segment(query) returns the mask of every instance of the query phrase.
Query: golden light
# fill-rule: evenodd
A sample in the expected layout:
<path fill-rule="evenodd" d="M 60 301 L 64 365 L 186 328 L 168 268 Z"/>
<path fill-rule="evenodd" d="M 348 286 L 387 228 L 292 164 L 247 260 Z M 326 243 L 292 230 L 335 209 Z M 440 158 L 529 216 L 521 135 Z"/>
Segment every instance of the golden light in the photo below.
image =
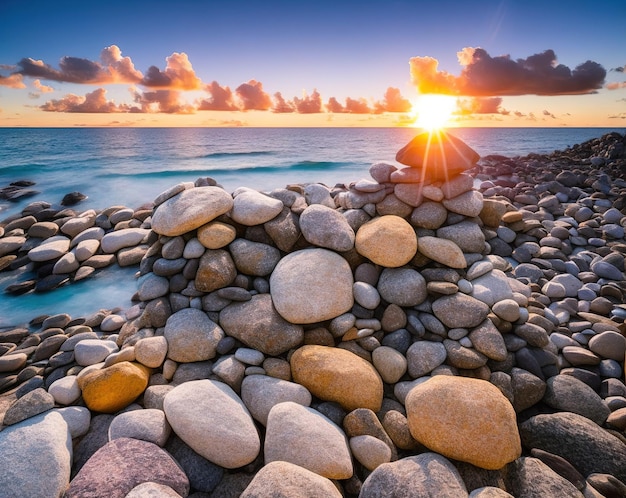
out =
<path fill-rule="evenodd" d="M 448 95 L 430 94 L 419 95 L 416 101 L 413 105 L 413 112 L 416 117 L 414 126 L 432 131 L 446 126 L 456 108 L 456 98 Z"/>

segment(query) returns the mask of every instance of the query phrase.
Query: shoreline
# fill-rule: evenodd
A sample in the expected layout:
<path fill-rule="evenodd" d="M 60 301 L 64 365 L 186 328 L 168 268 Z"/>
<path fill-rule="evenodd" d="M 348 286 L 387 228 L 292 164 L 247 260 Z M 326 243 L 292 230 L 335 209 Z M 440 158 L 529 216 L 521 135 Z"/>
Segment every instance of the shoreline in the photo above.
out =
<path fill-rule="evenodd" d="M 29 261 L 52 266 L 47 283 L 53 286 L 112 264 L 137 266 L 143 277 L 133 307 L 75 320 L 61 313 L 29 324 L 36 332 L 18 328 L 0 332 L 2 378 L 0 408 L 12 423 L 0 430 L 0 448 L 12 430 L 25 436 L 47 422 L 44 414 L 63 410 L 75 453 L 55 490 L 82 497 L 85 483 L 96 478 L 94 456 L 114 444 L 116 451 L 139 451 L 135 441 L 151 441 L 150 453 L 164 459 L 191 448 L 212 479 L 209 485 L 178 460 L 185 476 L 168 467 L 171 496 L 217 496 L 229 487 L 251 495 L 281 486 L 280 471 L 295 477 L 303 497 L 308 486 L 334 485 L 345 496 L 373 496 L 386 486 L 410 486 L 394 477 L 399 465 L 414 465 L 418 476 L 429 465 L 441 465 L 441 474 L 418 485 L 473 496 L 545 496 L 547 488 L 566 496 L 597 496 L 624 485 L 626 475 L 609 461 L 626 457 L 626 425 L 624 268 L 626 209 L 625 138 L 611 134 L 548 155 L 531 154 L 522 158 L 485 157 L 462 173 L 435 183 L 383 162 L 370 168 L 371 179 L 332 189 L 319 184 L 293 185 L 264 195 L 244 187 L 228 194 L 208 179 L 174 186 L 155 199 L 155 209 L 114 209 L 68 217 L 61 223 L 38 221 L 36 209 L 1 229 L 0 247 L 17 262 L 32 226 L 44 243 L 28 248 Z M 495 388 L 495 405 L 472 407 L 470 429 L 451 416 L 452 440 L 438 428 L 437 419 L 469 409 L 459 402 L 458 383 L 447 380 L 471 378 L 467 388 L 479 399 Z M 216 418 L 215 408 L 202 403 L 206 395 L 239 421 L 243 440 L 235 444 L 210 422 L 190 417 L 196 403 Z M 311 429 L 311 444 L 305 449 L 278 428 L 289 419 L 301 436 Z M 454 393 L 441 413 L 425 414 L 444 389 Z M 193 436 L 196 424 L 220 450 L 216 452 Z M 497 428 L 504 428 L 495 447 L 481 448 Z M 320 439 L 334 449 L 330 458 L 312 443 Z M 107 384 L 106 372 L 116 372 L 122 384 Z M 81 424 L 67 416 L 69 407 L 77 407 Z M 135 394 L 121 401 L 111 394 L 120 390 Z M 111 412 L 106 430 L 95 425 Z M 445 384 L 431 394 L 432 378 Z M 97 433 L 101 444 L 86 448 Z M 18 472 L 17 482 L 33 479 Z M 492 428 L 480 422 L 493 417 Z M 575 429 L 592 434 L 586 440 Z"/>

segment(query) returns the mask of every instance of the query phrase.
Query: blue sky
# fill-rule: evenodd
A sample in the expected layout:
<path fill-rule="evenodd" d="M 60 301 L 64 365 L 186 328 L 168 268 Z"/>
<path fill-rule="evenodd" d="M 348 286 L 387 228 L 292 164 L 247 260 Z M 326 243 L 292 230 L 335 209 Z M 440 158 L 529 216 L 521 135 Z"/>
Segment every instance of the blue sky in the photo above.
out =
<path fill-rule="evenodd" d="M 0 4 L 0 126 L 60 123 L 67 124 L 110 124 L 113 116 L 120 125 L 153 122 L 175 125 L 234 123 L 253 125 L 273 119 L 278 123 L 294 124 L 329 121 L 327 102 L 333 96 L 341 107 L 334 116 L 335 124 L 365 122 L 384 125 L 403 122 L 403 112 L 373 112 L 391 86 L 402 98 L 413 102 L 418 95 L 408 62 L 415 57 L 429 57 L 438 60 L 438 71 L 457 77 L 463 72 L 456 54 L 467 47 L 482 48 L 491 59 L 507 55 L 514 61 L 552 50 L 558 62 L 572 70 L 589 60 L 605 69 L 605 77 L 582 95 L 505 95 L 479 95 L 501 99 L 484 108 L 466 105 L 465 119 L 508 126 L 555 125 L 626 126 L 626 71 L 626 0 L 601 1 L 448 1 L 326 1 L 304 2 L 282 1 L 231 2 L 195 1 L 60 1 L 52 2 L 3 0 Z M 58 70 L 62 56 L 102 63 L 101 50 L 114 45 L 121 49 L 121 57 L 129 57 L 136 70 L 145 75 L 151 65 L 165 71 L 167 57 L 183 53 L 200 84 L 195 88 L 159 87 L 161 94 L 137 82 L 73 82 L 31 77 L 18 62 L 28 58 Z M 233 108 L 227 111 L 199 110 L 199 102 L 210 96 L 204 86 L 214 81 L 233 92 Z M 246 109 L 235 89 L 252 80 L 270 97 L 263 110 Z M 279 92 L 286 103 L 296 109 L 295 99 L 309 98 L 317 89 L 321 112 L 276 112 L 275 94 Z M 112 102 L 116 106 L 99 107 L 97 113 L 83 112 L 75 104 L 97 90 L 97 103 Z M 351 113 L 348 98 L 367 103 L 366 109 Z M 619 87 L 609 91 L 608 84 Z M 15 83 L 19 75 L 21 87 Z"/>

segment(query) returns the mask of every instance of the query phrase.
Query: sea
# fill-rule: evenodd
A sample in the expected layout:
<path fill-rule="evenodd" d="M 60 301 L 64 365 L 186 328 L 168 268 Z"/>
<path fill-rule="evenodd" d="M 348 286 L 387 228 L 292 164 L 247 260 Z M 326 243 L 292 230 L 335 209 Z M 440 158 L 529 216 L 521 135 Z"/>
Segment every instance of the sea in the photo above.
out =
<path fill-rule="evenodd" d="M 101 210 L 114 205 L 136 208 L 149 204 L 159 193 L 180 182 L 192 182 L 201 177 L 211 177 L 231 193 L 240 186 L 268 192 L 295 183 L 319 182 L 329 186 L 369 178 L 368 170 L 373 163 L 386 162 L 400 166 L 395 160 L 395 153 L 422 130 L 412 128 L 0 128 L 0 189 L 16 181 L 29 180 L 37 194 L 11 202 L 0 199 L 0 222 L 18 214 L 32 201 L 46 201 L 57 208 L 66 193 L 79 192 L 88 197 L 72 208 L 78 213 L 91 209 Z M 101 309 L 126 309 L 133 305 L 131 299 L 139 283 L 135 268 L 110 267 L 81 282 L 68 284 L 52 291 L 13 296 L 3 292 L 8 285 L 32 278 L 30 271 L 0 272 L 0 328 L 19 326 L 38 316 L 67 313 L 74 318 L 89 315 Z M 626 128 L 455 128 L 448 131 L 461 139 L 482 156 L 497 154 L 509 157 L 525 156 L 530 153 L 551 153 L 614 131 L 625 134 Z"/>

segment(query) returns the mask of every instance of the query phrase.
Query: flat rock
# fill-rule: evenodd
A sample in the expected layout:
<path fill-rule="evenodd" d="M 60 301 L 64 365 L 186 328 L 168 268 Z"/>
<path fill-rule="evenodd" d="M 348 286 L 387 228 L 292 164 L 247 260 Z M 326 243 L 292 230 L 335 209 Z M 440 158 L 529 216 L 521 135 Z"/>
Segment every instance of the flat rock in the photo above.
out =
<path fill-rule="evenodd" d="M 432 260 L 452 268 L 465 268 L 467 263 L 462 250 L 456 243 L 448 239 L 429 236 L 421 236 L 418 241 L 418 249 L 421 254 Z"/>
<path fill-rule="evenodd" d="M 233 220 L 240 224 L 248 226 L 259 225 L 268 222 L 281 213 L 284 204 L 278 199 L 273 198 L 254 190 L 246 190 L 235 196 L 231 216 Z"/>
<path fill-rule="evenodd" d="M 470 463 L 478 467 L 493 470 L 500 469 L 521 455 L 521 447 L 515 412 L 507 398 L 492 384 L 485 381 L 462 377 L 436 376 L 414 387 L 407 396 L 405 402 L 410 431 L 415 439 L 429 448 L 450 458 Z"/>
<path fill-rule="evenodd" d="M 164 397 L 164 410 L 173 431 L 195 451 L 211 462 L 226 468 L 236 468 L 246 465 L 254 460 L 260 452 L 260 439 L 252 417 L 241 400 L 231 388 L 222 382 L 205 379 L 187 382 L 177 386 Z"/>
<path fill-rule="evenodd" d="M 277 265 L 270 278 L 270 287 L 273 304 L 280 315 L 286 320 L 295 324 L 305 324 L 314 323 L 334 318 L 350 310 L 354 302 L 352 290 L 353 280 L 352 271 L 347 261 L 336 253 L 326 249 L 313 248 L 293 252 L 284 257 Z"/>
<path fill-rule="evenodd" d="M 47 411 L 54 408 L 54 397 L 42 388 L 37 388 L 25 394 L 16 400 L 7 410 L 4 415 L 3 424 L 9 426 L 20 422 L 29 418 Z"/>
<path fill-rule="evenodd" d="M 255 498 L 269 496 L 276 498 L 341 498 L 342 495 L 332 481 L 316 473 L 289 462 L 281 461 L 274 461 L 268 463 L 257 472 L 248 486 L 240 496 L 242 498 Z"/>
<path fill-rule="evenodd" d="M 352 461 L 347 439 L 340 427 L 316 410 L 291 402 L 283 402 L 274 406 L 268 415 L 264 451 L 265 462 L 284 461 L 297 465 L 329 479 L 349 479 L 353 473 Z"/>
<path fill-rule="evenodd" d="M 104 496 L 111 498 L 124 498 L 137 486 L 143 483 L 151 482 L 169 487 L 181 496 L 187 496 L 189 492 L 189 482 L 186 476 L 175 460 L 165 451 L 153 443 L 129 438 L 119 438 L 108 443 L 97 451 L 85 464 L 71 482 L 64 496 L 68 498 L 98 498 Z M 124 462 L 123 466 L 118 464 Z"/>
<path fill-rule="evenodd" d="M 158 205 L 153 214 L 151 225 L 153 230 L 160 235 L 173 236 L 181 235 L 200 227 L 232 209 L 233 205 L 233 199 L 225 190 L 219 187 L 208 186 L 186 189 L 182 191 Z"/>
<path fill-rule="evenodd" d="M 295 351 L 291 358 L 292 375 L 295 382 L 304 386 L 314 395 L 323 400 L 337 402 L 348 411 L 361 407 L 368 408 L 376 412 L 380 409 L 383 395 L 383 383 L 377 371 L 370 363 L 351 352 L 346 350 L 332 347 L 311 345 L 306 345 Z"/>
<path fill-rule="evenodd" d="M 106 253 L 115 253 L 121 249 L 136 246 L 143 242 L 150 233 L 150 229 L 136 228 L 128 228 L 126 229 L 115 230 L 105 234 L 100 243 L 102 250 Z"/>
<path fill-rule="evenodd" d="M 395 215 L 386 215 L 375 218 L 361 226 L 356 233 L 355 245 L 357 252 L 374 263 L 383 266 L 393 268 L 403 266 L 413 258 L 417 250 L 417 238 L 411 225 L 406 220 Z"/>
<path fill-rule="evenodd" d="M 48 239 L 38 246 L 32 249 L 28 252 L 28 256 L 31 261 L 38 262 L 44 262 L 57 259 L 64 255 L 70 249 L 70 239 L 62 236 L 56 236 Z"/>
<path fill-rule="evenodd" d="M 462 498 L 468 496 L 467 490 L 461 476 L 452 463 L 443 456 L 431 452 L 427 452 L 414 456 L 410 456 L 397 461 L 380 465 L 367 477 L 362 486 L 359 496 L 361 498 L 375 498 L 385 496 L 428 496 L 446 498 Z"/>

